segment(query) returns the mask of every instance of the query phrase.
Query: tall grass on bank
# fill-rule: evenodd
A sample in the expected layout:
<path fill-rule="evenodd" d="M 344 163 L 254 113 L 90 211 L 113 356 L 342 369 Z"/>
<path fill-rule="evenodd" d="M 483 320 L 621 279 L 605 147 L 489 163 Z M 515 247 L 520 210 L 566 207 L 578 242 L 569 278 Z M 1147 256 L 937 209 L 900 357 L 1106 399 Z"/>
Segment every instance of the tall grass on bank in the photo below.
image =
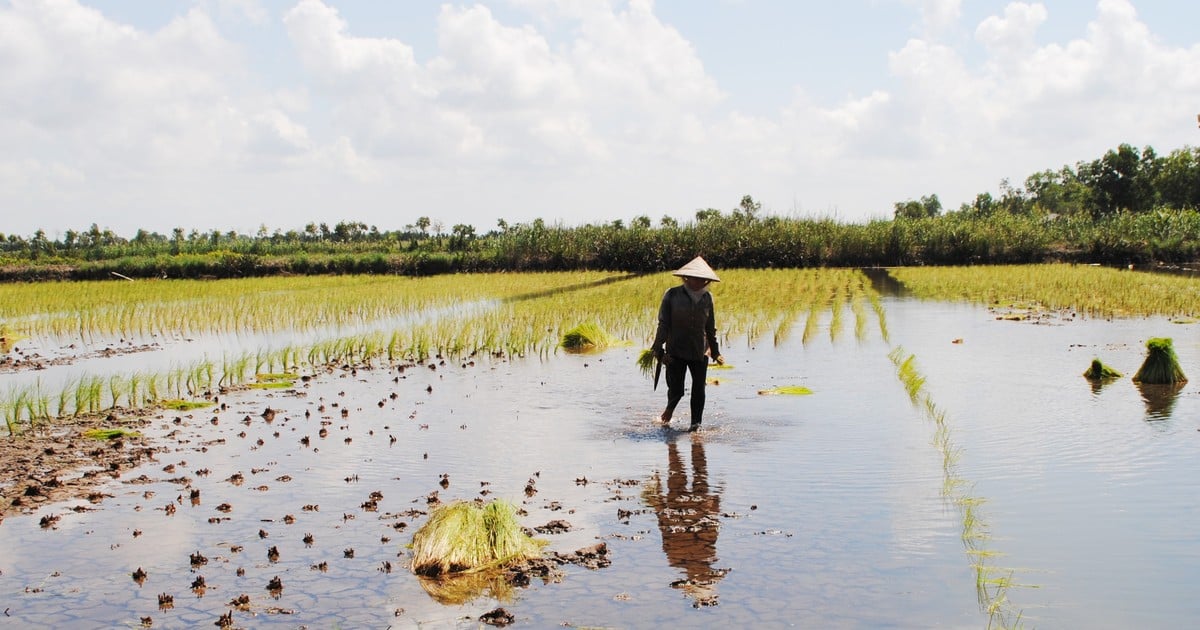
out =
<path fill-rule="evenodd" d="M 0 281 L 113 279 L 115 272 L 130 278 L 238 278 L 314 274 L 423 276 L 463 272 L 596 270 L 650 272 L 673 268 L 700 252 L 727 268 L 779 268 L 1042 263 L 1052 261 L 1125 265 L 1132 262 L 1188 262 L 1200 259 L 1200 210 L 1161 208 L 1137 213 L 1122 212 L 1096 219 L 1082 215 L 1052 216 L 1037 214 L 950 212 L 937 217 L 870 220 L 865 223 L 848 223 L 829 218 L 755 217 L 723 215 L 675 225 L 626 227 L 619 222 L 577 226 L 551 225 L 541 221 L 515 225 L 449 249 L 447 241 L 437 237 L 404 247 L 394 239 L 339 243 L 313 241 L 277 243 L 274 238 L 186 242 L 139 245 L 120 243 L 35 256 L 0 255 Z"/>
<path fill-rule="evenodd" d="M 975 577 L 976 592 L 981 610 L 988 615 L 988 627 L 1010 628 L 1020 625 L 1021 613 L 1008 598 L 1009 589 L 1014 586 L 1031 586 L 1018 584 L 1013 581 L 1016 570 L 995 565 L 994 561 L 1000 554 L 989 546 L 991 539 L 989 528 L 982 509 L 986 499 L 971 494 L 968 482 L 957 472 L 961 451 L 953 442 L 951 429 L 945 412 L 938 408 L 925 389 L 926 379 L 916 366 L 915 355 L 906 353 L 902 347 L 897 346 L 887 355 L 896 367 L 898 377 L 913 403 L 935 426 L 933 442 L 942 459 L 943 481 L 942 496 L 958 509 L 961 525 L 961 538 Z"/>

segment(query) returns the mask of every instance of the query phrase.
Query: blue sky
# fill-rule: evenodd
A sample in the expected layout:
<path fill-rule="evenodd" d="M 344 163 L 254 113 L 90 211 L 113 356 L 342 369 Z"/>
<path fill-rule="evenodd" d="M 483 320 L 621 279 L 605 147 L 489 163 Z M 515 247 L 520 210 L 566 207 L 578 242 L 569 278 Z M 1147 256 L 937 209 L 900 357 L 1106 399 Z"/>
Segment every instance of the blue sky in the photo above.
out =
<path fill-rule="evenodd" d="M 11 0 L 0 3 L 0 232 L 28 235 L 41 228 L 52 236 L 95 223 L 129 236 L 133 231 L 299 229 L 309 222 L 357 221 L 397 230 L 426 215 L 445 226 L 467 222 L 480 230 L 538 218 L 570 225 L 646 216 L 691 219 L 700 208 L 732 209 L 744 194 L 754 195 L 768 214 L 859 221 L 889 216 L 894 202 L 936 193 L 948 209 L 1036 172 L 1099 157 L 1122 142 L 1168 151 L 1197 144 L 1200 107 L 1200 4 L 1142 0 L 1011 2 L 944 0 L 856 0 L 828 3 L 745 0 L 512 0 L 469 3 L 278 0 L 133 1 Z"/>

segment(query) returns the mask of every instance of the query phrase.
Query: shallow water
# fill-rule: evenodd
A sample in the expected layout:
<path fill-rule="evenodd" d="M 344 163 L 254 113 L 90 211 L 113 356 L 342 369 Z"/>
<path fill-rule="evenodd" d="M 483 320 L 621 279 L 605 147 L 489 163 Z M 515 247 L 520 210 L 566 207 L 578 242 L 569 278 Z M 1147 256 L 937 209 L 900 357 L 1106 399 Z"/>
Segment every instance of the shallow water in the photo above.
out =
<path fill-rule="evenodd" d="M 945 493 L 946 468 L 934 442 L 935 425 L 909 400 L 887 355 L 897 345 L 914 354 L 930 398 L 943 410 L 958 457 L 953 471 L 978 499 L 995 565 L 1010 568 L 1014 585 L 1006 593 L 1022 625 L 1036 627 L 1179 627 L 1200 612 L 1189 591 L 1200 582 L 1200 541 L 1188 528 L 1200 507 L 1194 472 L 1200 456 L 1195 386 L 1150 406 L 1127 377 L 1094 391 L 1080 375 L 1095 355 L 1128 375 L 1138 369 L 1149 336 L 1171 336 L 1185 372 L 1195 371 L 1200 351 L 1195 329 L 1158 319 L 1007 322 L 977 306 L 885 298 L 889 335 L 822 334 L 804 345 L 797 330 L 781 347 L 732 339 L 723 350 L 734 369 L 712 371 L 704 429 L 688 435 L 686 401 L 669 428 L 653 421 L 665 396 L 634 368 L 635 347 L 616 348 L 600 354 L 501 360 L 323 374 L 293 393 L 239 392 L 222 399 L 228 409 L 163 414 L 150 431 L 173 448 L 155 464 L 121 474 L 101 504 L 57 504 L 0 522 L 1 625 L 48 627 L 132 627 L 151 616 L 155 628 L 211 626 L 239 593 L 251 596 L 251 610 L 232 613 L 241 627 L 477 627 L 477 616 L 502 604 L 526 627 L 599 626 L 987 627 L 959 511 Z M 504 497 L 524 507 L 527 527 L 565 519 L 574 530 L 546 537 L 552 549 L 566 552 L 605 540 L 613 565 L 596 571 L 569 566 L 561 583 L 535 584 L 499 601 L 486 595 L 462 605 L 439 604 L 405 568 L 407 544 L 435 490 L 441 500 Z M 778 385 L 807 385 L 811 396 L 761 396 L 758 391 Z M 38 526 L 43 514 L 62 515 L 54 530 Z M 275 575 L 284 583 L 277 599 L 265 587 Z M 173 594 L 174 608 L 159 610 L 158 594 Z M 375 490 L 383 494 L 375 512 L 363 507 Z M 198 575 L 208 584 L 201 597 L 189 587 Z M 129 575 L 140 566 L 149 576 L 140 587 Z M 259 414 L 268 406 L 278 411 L 269 425 Z M 207 557 L 207 564 L 191 567 L 193 552 Z M 712 584 L 679 585 L 685 577 Z M 145 473 L 152 483 L 128 483 Z"/>

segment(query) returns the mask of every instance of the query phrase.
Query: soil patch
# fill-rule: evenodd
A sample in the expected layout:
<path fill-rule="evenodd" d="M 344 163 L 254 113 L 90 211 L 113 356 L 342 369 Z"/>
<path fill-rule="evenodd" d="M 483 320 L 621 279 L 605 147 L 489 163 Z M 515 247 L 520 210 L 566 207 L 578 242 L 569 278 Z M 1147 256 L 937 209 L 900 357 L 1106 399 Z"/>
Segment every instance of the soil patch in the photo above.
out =
<path fill-rule="evenodd" d="M 0 438 L 0 522 L 7 515 L 18 513 L 31 513 L 43 505 L 70 499 L 86 499 L 92 503 L 99 503 L 105 496 L 95 490 L 99 485 L 121 476 L 122 472 L 154 459 L 155 454 L 166 451 L 165 447 L 153 445 L 148 438 L 125 435 L 108 441 L 83 436 L 88 429 L 120 427 L 133 430 L 148 424 L 147 416 L 129 416 L 118 419 L 114 414 L 103 418 L 87 419 Z"/>

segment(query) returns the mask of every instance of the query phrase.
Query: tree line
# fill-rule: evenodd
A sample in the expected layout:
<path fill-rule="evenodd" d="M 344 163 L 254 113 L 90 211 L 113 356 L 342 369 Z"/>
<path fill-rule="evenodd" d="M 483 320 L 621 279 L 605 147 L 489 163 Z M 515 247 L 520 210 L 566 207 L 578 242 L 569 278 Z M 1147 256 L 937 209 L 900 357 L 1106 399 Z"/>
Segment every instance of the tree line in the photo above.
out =
<path fill-rule="evenodd" d="M 468 225 L 456 224 L 447 231 L 443 222 L 422 216 L 400 230 L 386 231 L 359 222 L 311 223 L 298 230 L 269 230 L 264 224 L 254 235 L 175 228 L 169 236 L 141 230 L 127 239 L 95 224 L 83 231 L 68 230 L 60 239 L 49 239 L 41 229 L 29 238 L 0 234 L 0 280 L 74 279 L 116 277 L 230 277 L 277 274 L 372 273 L 426 274 L 467 271 L 602 269 L 638 272 L 671 268 L 699 253 L 725 267 L 775 267 L 1014 263 L 1052 260 L 1114 264 L 1196 261 L 1200 252 L 1200 150 L 1188 146 L 1160 158 L 1150 146 L 1140 150 L 1123 144 L 1096 160 L 1031 175 L 1020 189 L 1002 181 L 998 198 L 984 192 L 955 211 L 943 211 L 936 194 L 896 203 L 893 217 L 859 223 L 762 215 L 762 205 L 746 194 L 732 210 L 698 209 L 693 220 L 681 222 L 667 215 L 655 222 L 648 216 L 575 226 L 549 224 L 540 219 L 513 225 L 502 219 L 484 235 Z"/>
<path fill-rule="evenodd" d="M 1087 216 L 1098 219 L 1122 212 L 1141 213 L 1164 207 L 1177 209 L 1200 208 L 1200 148 L 1188 147 L 1176 149 L 1163 158 L 1150 145 L 1140 150 L 1128 144 L 1121 144 L 1098 159 L 1078 162 L 1074 167 L 1064 166 L 1058 170 L 1045 170 L 1026 177 L 1023 188 L 1015 187 L 1007 180 L 1001 180 L 998 198 L 986 192 L 978 194 L 972 202 L 962 204 L 958 212 L 987 216 L 999 212 L 1056 216 Z M 894 217 L 913 218 L 939 216 L 943 211 L 936 194 L 895 203 Z"/>

